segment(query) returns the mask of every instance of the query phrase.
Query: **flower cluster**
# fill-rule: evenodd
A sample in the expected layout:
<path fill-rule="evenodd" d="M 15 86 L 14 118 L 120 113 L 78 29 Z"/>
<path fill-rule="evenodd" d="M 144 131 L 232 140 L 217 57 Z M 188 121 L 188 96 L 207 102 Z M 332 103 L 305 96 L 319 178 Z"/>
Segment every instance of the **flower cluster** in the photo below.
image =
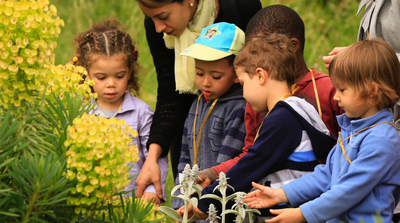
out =
<path fill-rule="evenodd" d="M 112 200 L 113 195 L 130 184 L 130 180 L 128 180 L 129 173 L 128 162 L 137 162 L 139 159 L 137 146 L 132 145 L 132 137 L 137 137 L 137 132 L 123 121 L 116 118 L 110 119 L 93 115 L 84 114 L 81 118 L 74 119 L 73 125 L 68 128 L 69 136 L 64 145 L 70 149 L 66 152 L 68 172 L 65 174 L 68 179 L 77 183 L 76 188 L 73 188 L 70 195 L 67 200 L 68 204 L 74 204 L 78 206 L 76 210 L 77 214 L 86 214 L 89 210 L 93 210 L 97 207 L 103 205 L 106 200 Z"/>
<path fill-rule="evenodd" d="M 216 223 L 220 222 L 217 220 L 221 218 L 218 216 L 217 215 L 217 211 L 214 205 L 215 204 L 210 204 L 209 209 L 209 213 L 208 211 L 209 215 L 208 217 L 209 218 L 205 219 L 210 221 L 210 223 Z"/>
<path fill-rule="evenodd" d="M 0 0 L 0 99 L 3 103 L 0 104 L 0 108 L 7 109 L 24 113 L 35 100 L 46 94 L 62 89 L 70 83 L 70 88 L 76 88 L 79 81 L 66 83 L 67 79 L 79 75 L 75 71 L 69 68 L 53 66 L 55 56 L 53 52 L 58 43 L 51 40 L 57 37 L 61 31 L 60 26 L 64 26 L 64 21 L 57 16 L 57 8 L 53 5 L 49 5 L 49 0 L 22 0 L 18 1 L 14 0 Z M 64 81 L 58 82 L 59 75 L 64 76 Z M 79 89 L 88 92 L 86 86 Z M 47 85 L 50 80 L 50 86 Z"/>
<path fill-rule="evenodd" d="M 88 99 L 93 98 L 97 98 L 97 93 L 90 93 L 92 92 L 90 87 L 94 85 L 94 81 L 88 78 L 84 79 L 83 77 L 88 75 L 86 69 L 80 66 L 75 66 L 69 63 L 65 65 L 50 66 L 48 76 L 50 79 L 47 84 L 45 92 L 46 95 L 50 95 L 52 93 L 62 98 L 63 98 L 65 92 L 69 92 L 73 98 L 77 95 L 83 96 L 84 101 L 82 102 L 86 103 Z"/>

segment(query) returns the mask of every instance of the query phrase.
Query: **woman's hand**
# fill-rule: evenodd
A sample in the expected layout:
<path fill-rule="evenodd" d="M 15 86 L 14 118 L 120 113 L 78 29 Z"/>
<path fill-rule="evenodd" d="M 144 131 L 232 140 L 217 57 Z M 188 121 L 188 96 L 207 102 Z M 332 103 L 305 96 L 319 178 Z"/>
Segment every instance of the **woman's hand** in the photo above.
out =
<path fill-rule="evenodd" d="M 146 160 L 144 164 L 136 181 L 137 187 L 136 197 L 142 197 L 144 191 L 147 186 L 147 185 L 152 184 L 155 186 L 156 192 L 159 198 L 162 199 L 163 197 L 163 193 L 161 183 L 161 172 L 158 164 L 158 160 L 161 155 L 162 151 L 162 147 L 157 144 L 151 144 L 150 146 L 148 155 Z"/>
<path fill-rule="evenodd" d="M 161 200 L 156 194 L 149 192 L 147 192 L 143 194 L 141 198 L 145 201 L 148 202 L 152 201 L 150 200 L 153 199 L 152 203 L 158 206 L 160 205 L 161 201 Z"/>
<path fill-rule="evenodd" d="M 286 195 L 283 190 L 284 189 L 278 188 L 280 189 L 275 189 L 268 187 L 252 182 L 252 186 L 258 190 L 254 191 L 250 193 L 244 198 L 244 202 L 249 206 L 256 209 L 267 208 L 275 205 L 281 203 L 287 203 L 288 199 Z"/>
<path fill-rule="evenodd" d="M 325 64 L 325 68 L 328 69 L 329 69 L 329 66 L 333 59 L 338 53 L 347 48 L 348 47 L 335 47 L 329 54 L 329 56 L 323 56 L 322 59 L 323 60 Z"/>

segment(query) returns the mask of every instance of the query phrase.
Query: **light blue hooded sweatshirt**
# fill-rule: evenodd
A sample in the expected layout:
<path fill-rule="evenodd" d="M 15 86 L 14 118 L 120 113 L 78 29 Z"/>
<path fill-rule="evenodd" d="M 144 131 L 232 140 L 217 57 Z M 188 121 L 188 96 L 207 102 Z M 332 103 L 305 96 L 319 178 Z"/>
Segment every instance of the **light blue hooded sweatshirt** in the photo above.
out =
<path fill-rule="evenodd" d="M 367 223 L 372 222 L 378 213 L 381 215 L 383 222 L 391 222 L 393 211 L 400 198 L 400 138 L 395 128 L 387 123 L 383 123 L 359 133 L 344 142 L 345 152 L 352 164 L 347 160 L 338 142 L 328 156 L 327 164 L 317 166 L 314 172 L 305 175 L 301 178 L 283 186 L 282 187 L 289 200 L 291 206 L 299 206 L 307 222 L 358 222 L 362 220 Z M 363 119 L 355 119 L 349 118 L 344 114 L 338 117 L 338 122 L 342 130 L 341 135 L 342 140 L 369 126 L 385 121 L 392 122 L 392 115 L 387 108 L 371 116 Z"/>

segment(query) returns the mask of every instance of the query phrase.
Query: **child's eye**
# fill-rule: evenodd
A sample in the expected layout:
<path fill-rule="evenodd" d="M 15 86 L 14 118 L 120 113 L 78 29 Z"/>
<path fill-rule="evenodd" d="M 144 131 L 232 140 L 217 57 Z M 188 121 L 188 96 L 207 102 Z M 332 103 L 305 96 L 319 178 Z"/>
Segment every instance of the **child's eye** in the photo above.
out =
<path fill-rule="evenodd" d="M 104 80 L 106 78 L 104 77 L 97 77 L 98 80 Z"/>
<path fill-rule="evenodd" d="M 201 76 L 205 75 L 202 73 L 197 73 L 196 71 L 196 75 Z"/>
<path fill-rule="evenodd" d="M 213 79 L 217 80 L 221 79 L 221 75 L 220 77 L 214 77 L 213 75 Z"/>
<path fill-rule="evenodd" d="M 124 74 L 123 76 L 117 76 L 118 79 L 120 79 L 124 78 Z"/>

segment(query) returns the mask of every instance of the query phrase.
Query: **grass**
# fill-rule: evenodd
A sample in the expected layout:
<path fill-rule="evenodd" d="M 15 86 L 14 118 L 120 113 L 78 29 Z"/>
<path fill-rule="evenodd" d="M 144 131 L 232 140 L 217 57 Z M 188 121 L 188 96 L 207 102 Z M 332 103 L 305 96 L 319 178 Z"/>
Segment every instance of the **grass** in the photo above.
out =
<path fill-rule="evenodd" d="M 147 44 L 143 22 L 144 17 L 135 0 L 121 0 L 117 1 L 99 0 L 50 0 L 57 7 L 59 16 L 63 19 L 65 23 L 58 41 L 58 46 L 56 50 L 56 64 L 64 64 L 70 61 L 75 55 L 76 46 L 72 44 L 74 36 L 90 27 L 93 23 L 101 20 L 113 15 L 124 25 L 126 30 L 136 42 L 136 47 L 139 52 L 139 59 L 140 63 L 143 68 L 139 74 L 141 82 L 141 93 L 140 98 L 146 102 L 155 110 L 157 91 L 157 81 L 152 59 Z M 304 55 L 308 66 L 326 73 L 321 57 L 328 54 L 335 46 L 346 46 L 356 42 L 357 36 L 358 26 L 361 16 L 356 17 L 355 15 L 359 2 L 352 0 L 328 1 L 323 8 L 321 0 L 306 1 L 284 0 L 262 0 L 263 7 L 274 4 L 282 4 L 288 6 L 297 11 L 304 21 L 306 29 L 306 39 Z M 168 176 L 166 189 L 169 193 L 173 186 L 173 179 L 171 170 Z M 166 205 L 171 205 L 169 201 Z"/>

